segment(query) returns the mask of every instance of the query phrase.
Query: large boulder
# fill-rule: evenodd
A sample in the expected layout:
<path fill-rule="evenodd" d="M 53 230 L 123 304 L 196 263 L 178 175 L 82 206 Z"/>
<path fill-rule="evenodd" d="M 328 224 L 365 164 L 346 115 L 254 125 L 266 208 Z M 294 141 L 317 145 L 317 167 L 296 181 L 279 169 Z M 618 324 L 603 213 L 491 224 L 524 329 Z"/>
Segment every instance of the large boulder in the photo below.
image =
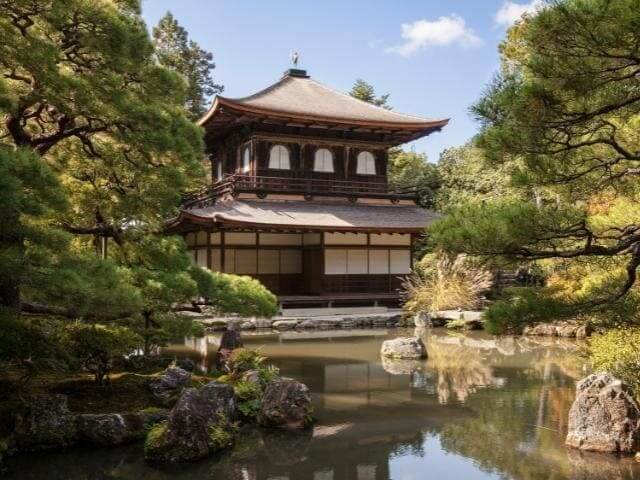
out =
<path fill-rule="evenodd" d="M 313 422 L 312 415 L 313 411 L 309 389 L 306 385 L 293 379 L 281 377 L 268 382 L 262 398 L 258 418 L 258 422 L 261 426 L 288 429 L 303 429 L 311 426 Z"/>
<path fill-rule="evenodd" d="M 422 359 L 427 358 L 427 350 L 422 340 L 417 337 L 400 337 L 395 339 L 384 341 L 381 348 L 381 355 L 384 357 L 402 359 Z"/>
<path fill-rule="evenodd" d="M 233 440 L 234 429 L 228 419 L 235 414 L 235 400 L 232 386 L 215 382 L 211 382 L 201 389 L 190 388 L 185 391 L 169 414 L 168 420 L 157 425 L 149 431 L 145 444 L 145 459 L 152 462 L 173 463 L 198 460 L 231 444 Z"/>
<path fill-rule="evenodd" d="M 576 398 L 569 412 L 568 434 L 566 440 L 566 445 L 584 450 L 603 452 L 634 452 L 640 448 L 640 409 L 629 386 L 625 383 L 607 373 L 597 373 L 587 377 L 577 384 Z"/>
<path fill-rule="evenodd" d="M 199 390 L 200 396 L 205 405 L 206 411 L 206 415 L 224 418 L 230 420 L 235 418 L 237 405 L 233 387 L 227 384 L 215 381 L 211 381 Z"/>
<path fill-rule="evenodd" d="M 167 406 L 173 404 L 183 391 L 190 381 L 191 377 L 191 373 L 177 366 L 169 366 L 162 375 L 150 380 L 149 387 L 154 397 L 162 404 Z"/>
<path fill-rule="evenodd" d="M 35 450 L 66 447 L 74 443 L 77 436 L 76 418 L 68 409 L 67 399 L 66 395 L 36 395 L 31 400 L 25 414 L 18 417 L 15 428 L 17 445 L 22 450 Z"/>
<path fill-rule="evenodd" d="M 144 438 L 148 429 L 152 426 L 167 419 L 167 411 L 159 411 L 157 412 L 150 412 L 128 413 L 120 414 L 116 413 L 100 414 L 81 414 L 77 416 L 78 435 L 80 440 L 87 443 L 102 446 L 115 446 L 129 443 Z"/>

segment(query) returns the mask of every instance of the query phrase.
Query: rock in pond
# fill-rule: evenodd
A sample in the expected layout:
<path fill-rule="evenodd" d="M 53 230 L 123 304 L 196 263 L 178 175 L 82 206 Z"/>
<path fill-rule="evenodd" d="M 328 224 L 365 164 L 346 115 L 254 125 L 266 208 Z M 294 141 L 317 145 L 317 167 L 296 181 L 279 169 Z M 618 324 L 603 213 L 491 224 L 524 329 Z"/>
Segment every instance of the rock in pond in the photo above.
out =
<path fill-rule="evenodd" d="M 149 388 L 156 399 L 163 405 L 170 405 L 178 398 L 191 379 L 191 373 L 179 367 L 174 366 L 167 368 L 163 374 L 149 381 Z"/>
<path fill-rule="evenodd" d="M 306 385 L 293 379 L 282 377 L 270 381 L 265 388 L 258 417 L 258 423 L 262 426 L 289 429 L 303 429 L 311 426 L 313 421 L 312 416 L 313 411 L 309 389 Z"/>
<path fill-rule="evenodd" d="M 168 420 L 157 425 L 149 431 L 145 444 L 144 452 L 145 460 L 152 462 L 171 463 L 194 461 L 205 457 L 214 452 L 230 445 L 234 439 L 234 429 L 229 420 L 235 411 L 235 399 L 232 386 L 213 381 L 200 389 L 190 388 L 185 391 L 169 414 Z"/>
<path fill-rule="evenodd" d="M 81 414 L 77 416 L 78 434 L 79 439 L 90 444 L 101 446 L 115 446 L 129 443 L 144 438 L 148 428 L 158 423 L 167 419 L 168 411 L 144 412 L 136 413 L 127 413 L 119 414 L 115 413 L 101 414 Z"/>
<path fill-rule="evenodd" d="M 631 389 L 627 384 L 607 373 L 593 374 L 578 382 L 575 401 L 572 405 L 569 413 L 568 434 L 566 440 L 568 446 L 584 450 L 602 452 L 634 452 L 640 449 L 640 409 L 635 399 Z"/>
<path fill-rule="evenodd" d="M 400 337 L 395 339 L 384 341 L 381 348 L 381 355 L 385 357 L 401 359 L 422 359 L 427 358 L 427 350 L 422 340 L 417 337 Z"/>
<path fill-rule="evenodd" d="M 194 372 L 196 368 L 196 365 L 194 361 L 188 358 L 182 358 L 175 361 L 176 366 L 186 371 L 190 372 Z"/>
<path fill-rule="evenodd" d="M 15 431 L 17 444 L 20 450 L 35 450 L 66 447 L 74 443 L 77 436 L 76 418 L 68 409 L 67 399 L 66 395 L 36 395 L 31 400 L 26 414 L 17 418 Z"/>

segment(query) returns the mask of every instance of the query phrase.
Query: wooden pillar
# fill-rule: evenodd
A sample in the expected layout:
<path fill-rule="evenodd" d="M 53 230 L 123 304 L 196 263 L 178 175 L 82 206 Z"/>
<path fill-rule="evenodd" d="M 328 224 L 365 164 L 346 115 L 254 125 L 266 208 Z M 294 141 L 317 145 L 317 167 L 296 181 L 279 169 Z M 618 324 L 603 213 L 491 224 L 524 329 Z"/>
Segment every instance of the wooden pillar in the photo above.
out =
<path fill-rule="evenodd" d="M 220 250 L 221 272 L 225 272 L 226 271 L 225 258 L 225 252 L 226 248 L 225 243 L 225 233 L 223 229 L 221 229 L 220 232 Z"/>
<path fill-rule="evenodd" d="M 211 232 L 207 230 L 207 240 L 206 244 L 207 250 L 207 267 L 211 272 L 212 268 L 212 257 L 211 236 Z"/>
<path fill-rule="evenodd" d="M 346 145 L 344 147 L 345 152 L 344 153 L 344 176 L 345 180 L 349 178 L 349 173 L 350 151 L 351 147 Z"/>

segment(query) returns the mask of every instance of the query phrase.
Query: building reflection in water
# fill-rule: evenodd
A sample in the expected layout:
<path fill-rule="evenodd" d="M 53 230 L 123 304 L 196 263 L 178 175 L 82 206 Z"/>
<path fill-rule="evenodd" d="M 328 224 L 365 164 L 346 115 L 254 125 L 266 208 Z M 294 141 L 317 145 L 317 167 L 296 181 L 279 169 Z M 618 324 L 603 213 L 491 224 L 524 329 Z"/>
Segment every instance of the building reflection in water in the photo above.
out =
<path fill-rule="evenodd" d="M 427 437 L 440 437 L 445 450 L 478 460 L 487 469 L 514 471 L 512 465 L 518 458 L 532 473 L 541 447 L 560 452 L 556 460 L 561 470 L 569 467 L 561 442 L 566 426 L 566 415 L 573 397 L 573 382 L 584 372 L 573 354 L 575 343 L 509 337 L 495 338 L 484 335 L 451 334 L 445 331 L 417 332 L 425 341 L 429 355 L 427 361 L 409 361 L 382 359 L 378 355 L 381 331 L 368 332 L 289 332 L 265 343 L 261 348 L 279 367 L 282 373 L 306 382 L 314 393 L 314 401 L 319 422 L 313 437 L 292 447 L 286 440 L 286 456 L 292 465 L 274 465 L 278 442 L 262 439 L 261 445 L 270 454 L 260 461 L 253 457 L 253 467 L 248 469 L 244 459 L 234 470 L 243 472 L 240 478 L 294 480 L 298 478 L 375 480 L 391 478 L 391 459 L 408 454 L 422 458 Z M 511 457 L 491 458 L 493 440 L 514 452 Z M 260 345 L 265 339 L 247 337 L 249 345 Z M 522 461 L 523 451 L 532 456 L 530 465 Z M 490 412 L 499 412 L 499 417 L 492 416 Z M 464 435 L 473 431 L 478 435 Z"/>
<path fill-rule="evenodd" d="M 445 330 L 421 332 L 430 357 L 425 361 L 385 361 L 378 356 L 382 339 L 415 333 L 410 331 L 352 331 L 261 333 L 243 336 L 246 346 L 259 348 L 284 374 L 306 383 L 312 391 L 317 423 L 312 431 L 296 434 L 248 428 L 242 431 L 235 448 L 205 461 L 168 471 L 145 465 L 140 451 L 126 450 L 58 453 L 29 465 L 27 480 L 87 479 L 118 478 L 126 479 L 187 480 L 211 478 L 253 480 L 379 480 L 406 478 L 525 479 L 640 478 L 639 467 L 632 460 L 607 457 L 606 462 L 592 455 L 567 450 L 563 445 L 567 414 L 574 396 L 575 380 L 587 373 L 573 342 L 556 339 L 513 337 L 496 338 L 480 333 L 454 334 Z M 218 346 L 219 334 L 167 347 L 164 353 L 178 357 L 190 356 L 204 370 L 208 369 Z"/>

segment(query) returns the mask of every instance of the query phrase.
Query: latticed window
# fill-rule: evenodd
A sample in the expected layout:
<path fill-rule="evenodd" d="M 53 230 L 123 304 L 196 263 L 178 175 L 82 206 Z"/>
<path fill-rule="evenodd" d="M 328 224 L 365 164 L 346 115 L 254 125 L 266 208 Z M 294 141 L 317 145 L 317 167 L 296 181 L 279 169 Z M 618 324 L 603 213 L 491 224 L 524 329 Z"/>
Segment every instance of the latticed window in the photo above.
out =
<path fill-rule="evenodd" d="M 314 166 L 314 171 L 319 172 L 334 172 L 333 160 L 333 156 L 330 150 L 325 148 L 321 148 L 315 151 Z"/>
<path fill-rule="evenodd" d="M 367 151 L 363 151 L 358 154 L 357 159 L 357 166 L 356 173 L 362 175 L 376 175 L 375 158 L 372 153 Z"/>
<path fill-rule="evenodd" d="M 269 164 L 269 168 L 273 169 L 290 170 L 290 163 L 289 150 L 285 146 L 281 145 L 275 145 L 270 149 Z"/>

